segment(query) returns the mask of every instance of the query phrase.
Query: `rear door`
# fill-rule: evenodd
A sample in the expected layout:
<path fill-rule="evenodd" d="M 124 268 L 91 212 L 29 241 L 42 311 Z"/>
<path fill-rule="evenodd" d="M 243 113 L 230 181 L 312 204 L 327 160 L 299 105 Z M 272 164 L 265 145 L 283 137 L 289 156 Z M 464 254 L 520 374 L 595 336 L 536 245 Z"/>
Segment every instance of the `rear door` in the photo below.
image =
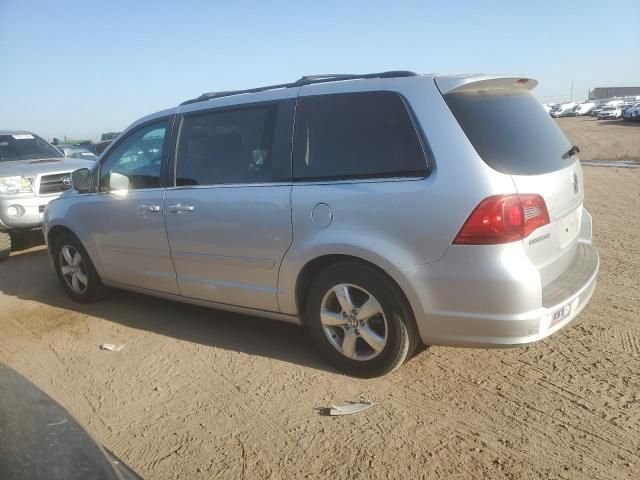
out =
<path fill-rule="evenodd" d="M 182 117 L 175 154 L 175 186 L 167 190 L 165 198 L 166 224 L 180 291 L 186 297 L 277 312 L 277 280 L 281 261 L 292 240 L 291 209 L 291 137 L 295 99 L 275 101 L 192 112 Z"/>
<path fill-rule="evenodd" d="M 582 206 L 584 197 L 582 171 L 577 155 L 571 151 L 573 147 L 560 129 L 530 92 L 528 87 L 536 84 L 533 80 L 500 78 L 467 83 L 459 87 L 443 92 L 446 102 L 460 125 L 482 159 L 495 170 L 511 175 L 517 191 L 521 194 L 539 194 L 544 198 L 549 214 L 550 224 L 537 229 L 522 241 L 530 260 L 540 269 L 543 286 L 550 282 L 566 269 L 573 258 L 577 244 L 583 212 Z"/>

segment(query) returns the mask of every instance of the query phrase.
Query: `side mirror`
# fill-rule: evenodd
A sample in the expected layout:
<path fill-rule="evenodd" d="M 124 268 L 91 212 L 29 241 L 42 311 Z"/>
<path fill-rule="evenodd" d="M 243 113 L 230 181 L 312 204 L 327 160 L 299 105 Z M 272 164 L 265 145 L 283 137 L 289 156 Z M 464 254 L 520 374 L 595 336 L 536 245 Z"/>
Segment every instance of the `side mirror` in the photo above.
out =
<path fill-rule="evenodd" d="M 109 186 L 110 190 L 128 190 L 130 185 L 129 178 L 125 175 L 115 172 L 111 172 L 109 176 Z"/>
<path fill-rule="evenodd" d="M 91 171 L 87 168 L 83 168 L 72 172 L 71 177 L 71 184 L 74 189 L 80 193 L 86 193 L 92 190 L 93 184 Z"/>

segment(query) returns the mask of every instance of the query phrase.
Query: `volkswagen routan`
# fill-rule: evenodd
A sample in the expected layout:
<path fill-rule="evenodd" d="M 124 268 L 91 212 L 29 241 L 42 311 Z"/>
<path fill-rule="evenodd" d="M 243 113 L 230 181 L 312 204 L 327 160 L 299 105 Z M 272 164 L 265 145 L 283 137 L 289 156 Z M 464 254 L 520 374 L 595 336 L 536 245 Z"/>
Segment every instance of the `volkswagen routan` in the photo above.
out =
<path fill-rule="evenodd" d="M 395 370 L 422 345 L 478 347 L 516 346 L 539 341 L 567 325 L 585 307 L 595 288 L 600 258 L 592 244 L 592 219 L 583 205 L 584 191 L 578 146 L 573 146 L 531 93 L 537 82 L 531 78 L 489 75 L 439 76 L 399 71 L 362 75 L 315 75 L 291 83 L 244 90 L 210 93 L 138 120 L 118 137 L 93 167 L 72 173 L 73 188 L 49 204 L 44 216 L 44 230 L 53 266 L 66 293 L 79 302 L 96 300 L 112 287 L 205 306 L 306 325 L 319 351 L 337 368 L 352 375 L 370 378 Z"/>

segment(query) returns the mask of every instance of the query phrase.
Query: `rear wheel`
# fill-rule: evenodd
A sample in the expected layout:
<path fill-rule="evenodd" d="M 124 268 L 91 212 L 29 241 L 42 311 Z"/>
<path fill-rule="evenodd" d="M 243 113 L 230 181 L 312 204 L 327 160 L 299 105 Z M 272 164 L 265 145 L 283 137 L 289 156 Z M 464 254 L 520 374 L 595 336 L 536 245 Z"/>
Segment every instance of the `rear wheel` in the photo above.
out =
<path fill-rule="evenodd" d="M 399 289 L 390 279 L 376 269 L 356 262 L 341 262 L 328 267 L 319 274 L 311 285 L 306 304 L 306 320 L 312 336 L 321 353 L 337 368 L 349 374 L 360 377 L 373 377 L 383 375 L 397 369 L 415 350 L 419 340 L 414 318 L 408 303 Z"/>
<path fill-rule="evenodd" d="M 0 232 L 0 261 L 6 260 L 9 256 L 11 251 L 12 245 L 12 238 L 8 232 Z"/>
<path fill-rule="evenodd" d="M 55 243 L 54 256 L 54 263 L 57 275 L 64 289 L 71 298 L 77 301 L 86 303 L 94 301 L 103 297 L 106 292 L 106 288 L 102 283 L 86 251 L 79 240 L 73 235 L 66 233 L 60 236 Z"/>

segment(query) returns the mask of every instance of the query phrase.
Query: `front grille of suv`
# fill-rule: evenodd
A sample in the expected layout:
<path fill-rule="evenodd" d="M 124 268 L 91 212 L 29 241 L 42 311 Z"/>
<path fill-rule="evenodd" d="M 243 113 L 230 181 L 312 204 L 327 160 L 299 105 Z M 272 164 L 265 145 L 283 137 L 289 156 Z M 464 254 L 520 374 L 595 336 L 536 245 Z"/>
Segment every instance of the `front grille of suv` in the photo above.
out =
<path fill-rule="evenodd" d="M 71 188 L 71 184 L 70 179 L 71 172 L 65 172 L 67 173 L 62 173 L 50 175 L 46 175 L 42 176 L 40 180 L 39 193 L 41 195 L 60 193 L 65 191 Z M 65 183 L 64 179 L 69 179 Z"/>

